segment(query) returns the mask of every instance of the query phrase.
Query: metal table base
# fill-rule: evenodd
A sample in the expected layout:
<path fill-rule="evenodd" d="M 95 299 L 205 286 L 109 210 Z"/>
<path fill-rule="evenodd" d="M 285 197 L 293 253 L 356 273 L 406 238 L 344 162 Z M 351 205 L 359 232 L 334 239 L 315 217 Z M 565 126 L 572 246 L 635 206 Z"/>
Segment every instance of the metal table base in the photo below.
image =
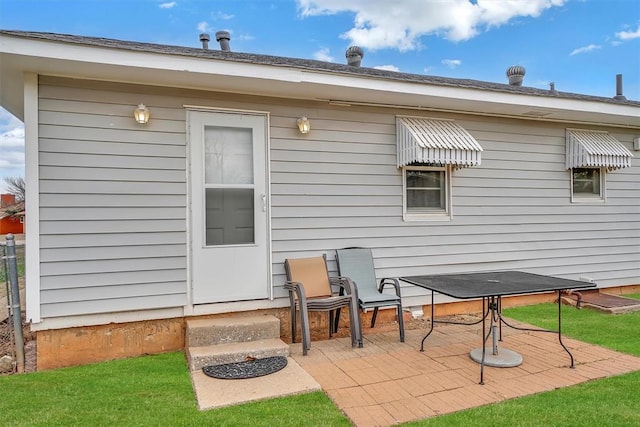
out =
<path fill-rule="evenodd" d="M 559 342 L 570 358 L 570 368 L 574 368 L 574 356 L 562 341 L 561 328 L 561 290 L 557 290 L 558 300 L 558 327 L 557 331 L 539 328 L 524 328 L 510 324 L 502 317 L 502 305 L 501 296 L 482 297 L 483 305 L 482 318 L 475 322 L 462 322 L 435 320 L 434 315 L 434 297 L 435 291 L 431 289 L 431 314 L 430 329 L 422 339 L 420 351 L 424 353 L 424 345 L 425 341 L 433 331 L 435 323 L 462 325 L 470 325 L 483 324 L 483 346 L 470 352 L 470 357 L 480 364 L 480 384 L 484 385 L 484 366 L 501 367 L 514 367 L 520 365 L 523 360 L 522 356 L 514 351 L 498 347 L 498 341 L 502 341 L 502 324 L 511 328 L 524 331 L 536 332 L 557 333 Z M 492 336 L 492 346 L 487 350 L 487 342 Z M 487 318 L 491 320 L 487 331 Z"/>

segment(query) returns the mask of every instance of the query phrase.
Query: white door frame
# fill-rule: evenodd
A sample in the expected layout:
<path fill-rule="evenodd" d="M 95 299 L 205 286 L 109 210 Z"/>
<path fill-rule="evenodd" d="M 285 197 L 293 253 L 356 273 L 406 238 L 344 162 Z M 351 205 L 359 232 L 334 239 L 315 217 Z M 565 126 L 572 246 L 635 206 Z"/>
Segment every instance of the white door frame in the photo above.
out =
<path fill-rule="evenodd" d="M 187 219 L 188 268 L 187 279 L 190 308 L 186 308 L 186 312 L 193 312 L 195 303 L 193 294 L 194 266 L 193 244 L 194 228 L 192 217 L 193 200 L 196 195 L 191 191 L 193 187 L 191 158 L 192 154 L 192 146 L 190 130 L 189 112 L 220 113 L 261 116 L 265 118 L 265 130 L 264 152 L 265 166 L 264 186 L 266 197 L 266 238 L 264 242 L 267 260 L 265 282 L 268 287 L 268 300 L 274 300 L 274 295 L 272 277 L 271 225 L 271 193 L 270 170 L 270 114 L 266 111 L 231 109 L 184 105 L 186 112 L 186 128 L 187 148 L 186 152 L 187 160 L 187 202 L 188 206 Z M 217 304 L 225 301 L 212 301 L 211 304 Z M 209 303 L 197 303 L 198 306 L 205 306 Z"/>

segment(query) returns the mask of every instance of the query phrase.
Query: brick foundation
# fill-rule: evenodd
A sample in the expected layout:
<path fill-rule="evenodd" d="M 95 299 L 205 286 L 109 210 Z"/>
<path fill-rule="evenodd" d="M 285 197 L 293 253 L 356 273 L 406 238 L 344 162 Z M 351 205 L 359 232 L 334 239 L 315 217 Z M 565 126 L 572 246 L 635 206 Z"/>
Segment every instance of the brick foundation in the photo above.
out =
<path fill-rule="evenodd" d="M 161 320 L 125 323 L 52 330 L 41 331 L 37 332 L 37 370 L 43 370 L 92 363 L 103 361 L 178 350 L 184 348 L 184 319 L 165 319 Z"/>
<path fill-rule="evenodd" d="M 178 318 L 72 328 L 40 331 L 36 332 L 37 346 L 37 370 L 44 370 L 158 353 L 182 350 L 185 344 L 185 318 Z M 450 315 L 479 313 L 482 309 L 481 301 L 461 301 L 435 305 L 435 317 Z M 555 301 L 555 293 L 508 297 L 503 297 L 503 308 Z M 326 313 L 312 312 L 310 316 L 310 326 L 313 340 L 328 339 L 328 317 Z M 275 315 L 280 321 L 280 337 L 287 343 L 291 342 L 289 308 L 259 310 L 259 313 Z M 386 309 L 379 312 L 376 326 L 396 322 L 395 309 Z M 640 293 L 640 285 L 605 289 L 607 293 L 618 295 L 633 293 Z M 363 333 L 376 332 L 369 327 L 373 310 L 361 314 Z M 341 330 L 337 335 L 342 336 L 348 333 L 348 310 L 343 310 L 341 317 Z M 426 318 L 430 315 L 430 306 L 426 304 L 423 309 Z M 230 315 L 226 314 L 202 316 L 203 319 Z M 298 332 L 298 343 L 301 338 Z"/>

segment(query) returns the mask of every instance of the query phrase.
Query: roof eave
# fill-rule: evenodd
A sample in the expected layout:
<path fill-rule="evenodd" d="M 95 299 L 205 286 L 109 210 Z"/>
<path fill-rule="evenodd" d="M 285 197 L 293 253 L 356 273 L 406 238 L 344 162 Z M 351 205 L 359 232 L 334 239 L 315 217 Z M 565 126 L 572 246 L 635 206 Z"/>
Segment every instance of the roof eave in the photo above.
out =
<path fill-rule="evenodd" d="M 446 111 L 541 120 L 640 128 L 640 106 L 636 103 L 616 103 L 559 96 L 542 96 L 538 93 L 516 93 L 512 91 L 420 82 L 332 70 L 309 69 L 279 64 L 268 64 L 124 49 L 9 36 L 0 33 L 0 104 L 21 119 L 23 110 L 22 80 L 25 72 L 49 75 L 149 85 L 165 86 L 266 96 L 324 101 L 344 105 L 367 105 L 397 107 L 433 111 Z"/>

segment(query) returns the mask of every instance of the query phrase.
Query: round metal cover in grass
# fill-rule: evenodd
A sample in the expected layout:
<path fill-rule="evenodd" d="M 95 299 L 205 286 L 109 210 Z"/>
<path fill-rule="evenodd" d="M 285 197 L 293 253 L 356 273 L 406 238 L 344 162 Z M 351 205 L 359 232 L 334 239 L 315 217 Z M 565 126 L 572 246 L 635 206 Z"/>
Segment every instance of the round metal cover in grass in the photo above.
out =
<path fill-rule="evenodd" d="M 212 365 L 204 367 L 203 371 L 207 376 L 220 379 L 244 379 L 258 377 L 274 373 L 284 368 L 287 364 L 287 358 L 283 356 L 269 357 L 219 365 Z"/>

